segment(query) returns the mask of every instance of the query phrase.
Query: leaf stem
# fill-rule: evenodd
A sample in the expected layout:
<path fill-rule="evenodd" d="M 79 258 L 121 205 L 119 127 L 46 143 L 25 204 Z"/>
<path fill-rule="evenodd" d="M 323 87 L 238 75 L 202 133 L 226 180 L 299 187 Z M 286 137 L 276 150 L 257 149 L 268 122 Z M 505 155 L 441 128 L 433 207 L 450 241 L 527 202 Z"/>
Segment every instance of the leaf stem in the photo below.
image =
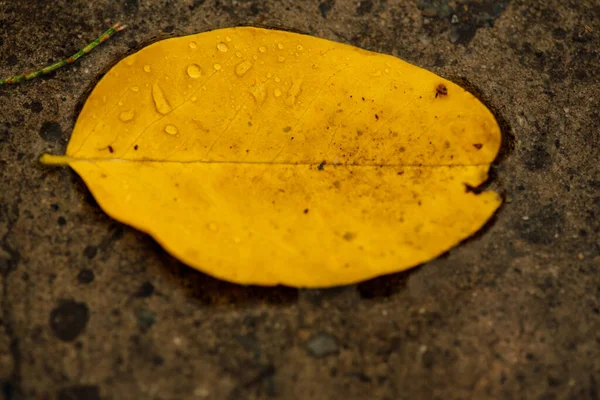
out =
<path fill-rule="evenodd" d="M 72 56 L 68 58 L 33 72 L 21 75 L 17 75 L 9 78 L 0 79 L 0 86 L 6 84 L 14 84 L 25 80 L 29 80 L 49 73 L 74 62 L 82 56 L 90 52 L 100 44 L 108 39 L 114 34 L 126 28 L 126 26 L 119 23 L 118 22 L 92 42 L 76 53 Z"/>
<path fill-rule="evenodd" d="M 46 153 L 44 153 L 39 159 L 40 163 L 51 166 L 64 166 L 69 165 L 69 161 L 71 161 L 72 157 L 67 156 L 63 156 L 53 155 Z"/>

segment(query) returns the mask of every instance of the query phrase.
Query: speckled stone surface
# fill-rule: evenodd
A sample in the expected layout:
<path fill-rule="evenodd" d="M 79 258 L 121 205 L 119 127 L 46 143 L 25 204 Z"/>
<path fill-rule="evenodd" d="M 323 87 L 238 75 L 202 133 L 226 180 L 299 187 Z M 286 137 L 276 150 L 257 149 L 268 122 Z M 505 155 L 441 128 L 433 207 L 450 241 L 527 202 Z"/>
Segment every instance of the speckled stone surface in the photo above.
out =
<path fill-rule="evenodd" d="M 0 76 L 32 70 L 70 55 L 118 20 L 130 27 L 76 64 L 43 78 L 0 90 L 0 398 L 7 399 L 437 399 L 599 399 L 600 380 L 600 2 L 592 0 L 455 0 L 270 1 L 230 0 L 149 0 L 45 1 L 0 1 Z M 42 167 L 36 160 L 42 152 L 63 153 L 81 106 L 100 76 L 125 55 L 159 39 L 237 25 L 267 26 L 297 31 L 395 55 L 456 81 L 478 94 L 502 121 L 507 144 L 489 187 L 502 191 L 507 201 L 484 231 L 441 258 L 413 270 L 346 287 L 325 290 L 243 287 L 221 282 L 178 263 L 147 236 L 108 218 L 99 208 L 80 179 L 70 169 Z"/>

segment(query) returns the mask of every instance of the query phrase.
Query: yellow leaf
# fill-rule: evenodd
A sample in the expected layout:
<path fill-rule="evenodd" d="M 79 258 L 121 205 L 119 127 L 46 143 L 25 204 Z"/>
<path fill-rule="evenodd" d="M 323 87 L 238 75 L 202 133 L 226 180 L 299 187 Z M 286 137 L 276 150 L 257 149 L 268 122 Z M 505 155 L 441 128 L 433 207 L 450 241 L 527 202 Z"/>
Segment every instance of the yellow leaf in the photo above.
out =
<path fill-rule="evenodd" d="M 44 156 L 42 162 L 67 163 L 82 177 L 102 208 L 112 217 L 152 235 L 171 254 L 193 267 L 224 280 L 245 284 L 323 287 L 350 283 L 406 269 L 436 257 L 480 229 L 500 205 L 501 199 L 495 192 L 472 193 L 465 185 L 475 187 L 487 180 L 487 172 L 500 147 L 501 133 L 493 115 L 472 95 L 452 82 L 396 58 L 309 36 L 280 31 L 251 28 L 230 28 L 157 42 L 122 60 L 103 77 L 88 99 L 77 122 L 65 157 Z"/>

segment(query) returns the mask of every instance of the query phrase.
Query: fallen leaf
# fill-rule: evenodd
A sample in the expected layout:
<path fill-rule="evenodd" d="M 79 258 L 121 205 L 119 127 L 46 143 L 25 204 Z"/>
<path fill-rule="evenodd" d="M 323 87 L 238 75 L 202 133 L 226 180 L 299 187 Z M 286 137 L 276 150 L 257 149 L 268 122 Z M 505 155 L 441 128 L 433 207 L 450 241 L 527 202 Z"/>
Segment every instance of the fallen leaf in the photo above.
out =
<path fill-rule="evenodd" d="M 502 202 L 494 191 L 475 193 L 467 188 L 478 186 L 487 179 L 487 172 L 500 147 L 501 133 L 492 113 L 472 95 L 450 81 L 393 57 L 309 36 L 280 31 L 251 28 L 230 28 L 156 42 L 119 62 L 101 80 L 90 95 L 78 119 L 65 156 L 43 156 L 42 162 L 69 165 L 82 177 L 100 205 L 110 216 L 153 236 L 170 253 L 188 265 L 224 280 L 245 284 L 323 287 L 351 283 L 410 268 L 436 257 L 480 229 Z"/>

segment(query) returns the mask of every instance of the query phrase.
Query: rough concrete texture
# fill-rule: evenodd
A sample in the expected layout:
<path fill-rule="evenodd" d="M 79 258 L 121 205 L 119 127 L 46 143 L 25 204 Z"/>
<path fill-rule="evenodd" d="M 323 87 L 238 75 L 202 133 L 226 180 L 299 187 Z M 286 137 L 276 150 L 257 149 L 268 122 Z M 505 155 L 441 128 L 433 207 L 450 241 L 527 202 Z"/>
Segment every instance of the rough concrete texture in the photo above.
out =
<path fill-rule="evenodd" d="M 600 171 L 598 164 L 600 153 L 600 3 L 596 0 L 454 0 L 364 0 L 360 1 L 186 0 L 176 2 L 147 0 L 47 1 L 0 1 L 0 75 L 5 76 L 33 69 L 70 55 L 117 20 L 130 27 L 82 60 L 44 78 L 0 90 L 0 398 L 9 399 L 455 399 L 598 399 L 600 390 Z M 78 176 L 66 168 L 45 168 L 36 161 L 41 152 L 63 153 L 76 118 L 89 91 L 108 68 L 129 53 L 159 39 L 237 25 L 271 26 L 302 32 L 398 56 L 463 84 L 484 99 L 503 123 L 508 146 L 497 164 L 491 187 L 504 192 L 506 203 L 483 232 L 441 258 L 411 271 L 331 290 L 243 287 L 221 282 L 181 265 L 145 235 L 111 220 L 101 211 Z"/>

